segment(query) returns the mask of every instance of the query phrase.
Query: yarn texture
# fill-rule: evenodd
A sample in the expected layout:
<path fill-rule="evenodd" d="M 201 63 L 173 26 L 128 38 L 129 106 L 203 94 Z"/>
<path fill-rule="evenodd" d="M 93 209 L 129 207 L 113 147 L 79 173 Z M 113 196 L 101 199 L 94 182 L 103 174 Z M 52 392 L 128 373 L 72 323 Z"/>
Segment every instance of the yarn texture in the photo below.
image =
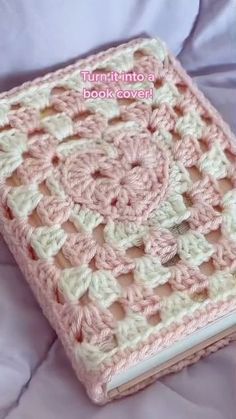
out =
<path fill-rule="evenodd" d="M 75 64 L 0 95 L 0 229 L 18 264 L 34 292 L 44 312 L 59 336 L 79 378 L 84 384 L 90 397 L 98 404 L 109 400 L 105 385 L 114 374 L 170 345 L 181 338 L 236 308 L 236 144 L 229 127 L 197 88 L 162 42 L 156 39 L 139 39 L 79 61 Z M 153 97 L 148 99 L 84 99 L 82 89 L 100 90 L 111 86 L 82 80 L 80 72 L 85 69 L 93 73 L 104 71 L 121 71 L 155 75 L 155 81 L 138 82 L 129 88 L 153 89 Z M 205 355 L 202 351 L 190 359 L 167 371 L 174 372 Z M 212 352 L 227 343 L 225 339 L 222 344 L 214 345 Z M 113 89 L 124 87 L 120 81 Z M 217 240 L 211 238 L 213 231 L 217 236 Z M 131 391 L 142 388 L 142 383 Z"/>

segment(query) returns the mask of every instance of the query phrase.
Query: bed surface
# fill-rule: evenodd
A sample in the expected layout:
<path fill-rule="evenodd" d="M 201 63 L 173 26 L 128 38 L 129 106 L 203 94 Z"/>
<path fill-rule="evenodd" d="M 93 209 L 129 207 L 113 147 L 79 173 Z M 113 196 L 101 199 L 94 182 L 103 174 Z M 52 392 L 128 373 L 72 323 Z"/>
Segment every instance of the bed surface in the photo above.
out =
<path fill-rule="evenodd" d="M 199 86 L 236 133 L 236 4 L 234 0 L 179 0 L 175 2 L 168 0 L 121 0 L 114 2 L 107 0 L 67 0 L 1 0 L 0 5 L 0 91 L 6 90 L 24 81 L 28 80 L 95 50 L 118 43 L 136 36 L 148 35 L 161 37 L 178 57 L 187 71 L 192 75 Z M 205 359 L 175 375 L 168 376 L 139 393 L 101 408 L 92 404 L 74 374 L 61 346 L 37 304 L 6 246 L 0 236 L 0 419 L 96 419 L 129 419 L 131 415 L 137 419 L 171 418 L 180 419 L 235 419 L 236 369 L 236 342 Z"/>

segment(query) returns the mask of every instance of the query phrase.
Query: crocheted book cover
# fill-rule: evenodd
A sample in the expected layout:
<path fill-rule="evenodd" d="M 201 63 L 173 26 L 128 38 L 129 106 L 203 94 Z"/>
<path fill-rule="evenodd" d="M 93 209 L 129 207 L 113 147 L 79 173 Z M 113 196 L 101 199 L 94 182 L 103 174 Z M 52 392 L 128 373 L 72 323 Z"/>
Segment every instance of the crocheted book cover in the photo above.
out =
<path fill-rule="evenodd" d="M 58 334 L 79 378 L 84 384 L 90 397 L 99 404 L 109 400 L 105 385 L 117 371 L 121 371 L 168 346 L 201 327 L 236 309 L 236 201 L 235 140 L 230 130 L 216 111 L 198 90 L 172 55 L 168 53 L 162 42 L 155 39 L 139 39 L 79 61 L 75 64 L 0 95 L 0 229 L 21 270 L 34 292 L 45 314 Z"/>

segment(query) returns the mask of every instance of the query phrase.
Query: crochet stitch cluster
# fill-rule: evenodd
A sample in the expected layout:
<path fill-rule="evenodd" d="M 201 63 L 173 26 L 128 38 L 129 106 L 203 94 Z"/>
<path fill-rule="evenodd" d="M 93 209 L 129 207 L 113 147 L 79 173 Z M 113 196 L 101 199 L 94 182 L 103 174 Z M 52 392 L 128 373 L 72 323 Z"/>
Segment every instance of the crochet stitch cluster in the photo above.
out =
<path fill-rule="evenodd" d="M 100 384 L 115 371 L 132 361 L 147 354 L 150 348 L 160 349 L 173 340 L 211 319 L 221 310 L 222 314 L 235 305 L 236 286 L 235 273 L 236 247 L 236 200 L 235 149 L 229 139 L 227 128 L 192 85 L 159 40 L 139 40 L 91 58 L 2 97 L 0 104 L 0 223 L 4 236 L 49 318 L 61 337 L 83 381 L 91 380 L 92 375 Z M 97 89 L 107 88 L 105 84 L 82 81 L 80 74 L 81 68 L 95 73 L 100 70 L 132 71 L 155 74 L 155 81 L 132 84 L 131 89 L 153 88 L 153 98 L 132 100 L 106 99 L 83 99 L 82 88 Z M 212 231 L 217 235 L 217 241 L 213 240 Z M 225 192 L 220 191 L 223 184 Z"/>

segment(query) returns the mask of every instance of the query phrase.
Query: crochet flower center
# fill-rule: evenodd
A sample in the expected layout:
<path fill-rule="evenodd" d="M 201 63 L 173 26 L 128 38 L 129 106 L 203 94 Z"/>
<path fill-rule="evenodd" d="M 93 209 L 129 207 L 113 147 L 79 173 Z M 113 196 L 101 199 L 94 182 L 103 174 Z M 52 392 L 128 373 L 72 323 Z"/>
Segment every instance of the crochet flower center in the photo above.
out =
<path fill-rule="evenodd" d="M 151 135 L 142 135 L 138 134 L 133 136 L 125 135 L 120 140 L 116 142 L 113 150 L 114 158 L 103 154 L 100 151 L 91 153 L 77 154 L 67 157 L 61 168 L 61 181 L 65 190 L 72 198 L 77 203 L 85 205 L 92 210 L 96 210 L 105 217 L 120 220 L 127 220 L 132 221 L 138 218 L 142 221 L 146 219 L 152 210 L 157 207 L 164 198 L 166 194 L 168 183 L 169 164 L 167 152 L 161 148 L 151 140 Z"/>

